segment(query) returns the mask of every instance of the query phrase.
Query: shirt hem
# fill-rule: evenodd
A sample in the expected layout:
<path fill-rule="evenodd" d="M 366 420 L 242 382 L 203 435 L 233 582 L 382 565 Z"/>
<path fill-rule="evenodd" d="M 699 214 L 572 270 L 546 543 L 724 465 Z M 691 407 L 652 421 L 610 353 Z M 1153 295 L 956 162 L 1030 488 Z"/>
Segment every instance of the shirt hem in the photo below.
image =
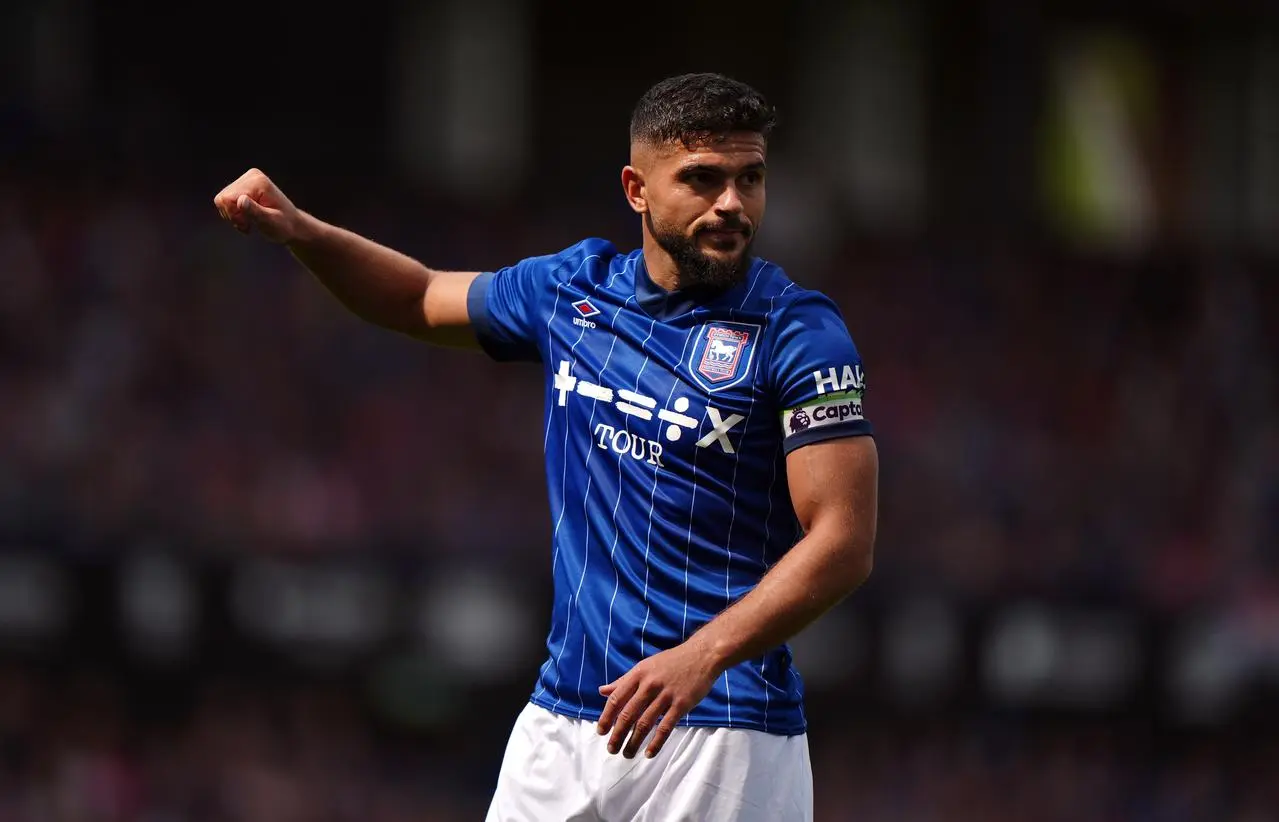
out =
<path fill-rule="evenodd" d="M 763 723 L 751 721 L 733 721 L 686 717 L 677 722 L 677 727 L 703 727 L 758 731 L 772 735 L 789 737 L 807 734 L 807 724 L 777 726 L 771 723 L 767 726 Z M 561 701 L 556 706 L 556 701 L 535 695 L 530 697 L 529 702 L 550 712 L 571 719 L 589 720 L 593 722 L 598 720 L 602 711 L 578 706 L 568 705 Z"/>

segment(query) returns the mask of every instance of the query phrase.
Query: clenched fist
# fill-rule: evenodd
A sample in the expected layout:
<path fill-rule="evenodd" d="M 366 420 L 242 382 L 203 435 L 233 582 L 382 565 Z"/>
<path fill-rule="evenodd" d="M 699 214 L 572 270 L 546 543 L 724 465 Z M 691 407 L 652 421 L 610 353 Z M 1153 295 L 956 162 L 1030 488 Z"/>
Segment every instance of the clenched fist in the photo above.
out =
<path fill-rule="evenodd" d="M 286 244 L 298 238 L 303 226 L 304 215 L 261 170 L 254 168 L 246 172 L 216 195 L 213 202 L 222 217 L 243 233 L 248 233 L 255 228 L 266 238 L 272 242 Z"/>

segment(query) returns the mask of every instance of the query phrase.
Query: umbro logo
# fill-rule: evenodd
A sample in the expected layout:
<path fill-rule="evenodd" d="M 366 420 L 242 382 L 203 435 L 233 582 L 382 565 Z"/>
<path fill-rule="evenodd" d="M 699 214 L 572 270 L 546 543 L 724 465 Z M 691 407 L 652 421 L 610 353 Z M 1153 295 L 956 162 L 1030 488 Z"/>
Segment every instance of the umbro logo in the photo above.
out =
<path fill-rule="evenodd" d="M 595 329 L 598 325 L 587 318 L 598 316 L 601 312 L 589 299 L 582 299 L 571 304 L 579 316 L 573 317 L 573 323 L 582 327 Z"/>

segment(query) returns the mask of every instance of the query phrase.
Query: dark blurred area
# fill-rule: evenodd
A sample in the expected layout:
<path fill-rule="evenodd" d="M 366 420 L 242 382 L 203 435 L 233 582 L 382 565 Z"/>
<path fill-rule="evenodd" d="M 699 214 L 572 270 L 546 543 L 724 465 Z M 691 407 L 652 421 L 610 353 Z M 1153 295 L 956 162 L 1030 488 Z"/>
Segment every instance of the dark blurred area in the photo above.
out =
<path fill-rule="evenodd" d="M 681 70 L 721 70 L 760 87 L 783 113 L 770 153 L 770 213 L 757 250 L 838 301 L 865 359 L 883 469 L 876 571 L 867 585 L 793 643 L 808 686 L 819 820 L 1088 820 L 1261 822 L 1279 819 L 1279 277 L 1279 7 L 1265 2 L 858 2 L 626 8 L 497 0 L 234 7 L 10 0 L 0 17 L 0 822 L 445 821 L 482 818 L 509 728 L 532 686 L 549 610 L 549 535 L 540 447 L 540 371 L 400 339 L 351 317 L 282 249 L 236 234 L 216 217 L 212 195 L 252 165 L 264 169 L 301 207 L 446 269 L 491 269 L 595 235 L 633 248 L 640 233 L 618 190 L 630 107 L 650 83 Z"/>

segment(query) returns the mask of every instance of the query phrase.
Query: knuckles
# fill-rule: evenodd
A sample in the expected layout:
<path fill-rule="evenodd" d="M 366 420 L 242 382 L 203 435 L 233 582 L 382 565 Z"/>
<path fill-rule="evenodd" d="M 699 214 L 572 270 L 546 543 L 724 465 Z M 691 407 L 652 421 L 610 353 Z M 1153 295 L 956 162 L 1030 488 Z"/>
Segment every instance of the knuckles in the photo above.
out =
<path fill-rule="evenodd" d="M 235 206 L 240 196 L 246 194 L 255 199 L 272 185 L 266 174 L 254 166 L 244 173 L 235 181 L 221 190 L 214 198 L 215 205 L 224 209 L 229 209 Z"/>

